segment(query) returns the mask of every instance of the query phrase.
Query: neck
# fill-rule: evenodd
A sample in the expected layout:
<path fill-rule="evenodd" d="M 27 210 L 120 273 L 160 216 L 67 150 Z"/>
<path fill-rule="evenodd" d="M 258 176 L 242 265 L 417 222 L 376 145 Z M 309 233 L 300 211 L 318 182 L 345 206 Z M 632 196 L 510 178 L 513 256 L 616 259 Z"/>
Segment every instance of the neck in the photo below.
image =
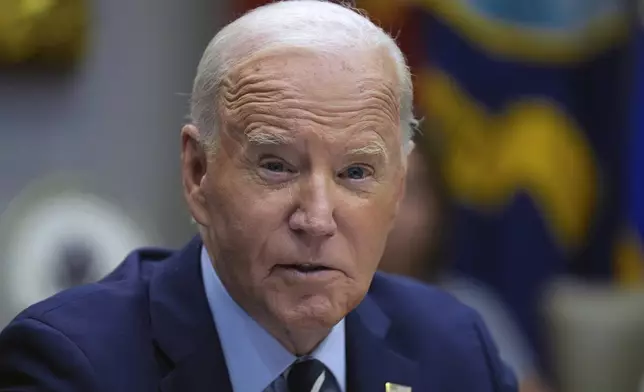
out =
<path fill-rule="evenodd" d="M 296 356 L 303 356 L 312 354 L 320 344 L 330 333 L 330 329 L 326 328 L 293 328 L 273 327 L 278 323 L 264 323 L 258 320 L 259 323 L 289 352 Z"/>

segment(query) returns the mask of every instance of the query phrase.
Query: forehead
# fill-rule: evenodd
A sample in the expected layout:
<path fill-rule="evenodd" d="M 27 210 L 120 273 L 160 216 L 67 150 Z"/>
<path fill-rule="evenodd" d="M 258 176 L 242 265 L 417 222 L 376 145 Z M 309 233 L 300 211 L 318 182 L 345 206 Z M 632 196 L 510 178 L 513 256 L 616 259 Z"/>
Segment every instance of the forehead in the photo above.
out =
<path fill-rule="evenodd" d="M 260 128 L 284 131 L 302 131 L 313 128 L 330 132 L 337 131 L 352 131 L 344 133 L 354 134 L 361 129 L 375 131 L 386 139 L 389 132 L 395 137 L 399 127 L 399 92 L 395 63 L 384 50 L 338 55 L 323 54 L 301 49 L 276 50 L 252 56 L 233 69 L 222 85 L 223 109 L 227 122 L 238 122 L 237 127 L 249 131 Z"/>
<path fill-rule="evenodd" d="M 340 98 L 344 95 L 348 96 L 364 90 L 366 87 L 386 89 L 391 89 L 391 94 L 396 95 L 397 80 L 395 63 L 384 49 L 338 54 L 324 53 L 302 48 L 285 48 L 270 50 L 250 56 L 239 64 L 230 72 L 228 80 L 233 84 L 242 84 L 250 81 L 249 78 L 268 78 L 285 83 L 281 87 L 307 92 L 312 95 L 330 93 Z M 355 83 L 346 84 L 350 80 Z M 328 86 L 328 88 L 319 88 L 323 86 Z"/>

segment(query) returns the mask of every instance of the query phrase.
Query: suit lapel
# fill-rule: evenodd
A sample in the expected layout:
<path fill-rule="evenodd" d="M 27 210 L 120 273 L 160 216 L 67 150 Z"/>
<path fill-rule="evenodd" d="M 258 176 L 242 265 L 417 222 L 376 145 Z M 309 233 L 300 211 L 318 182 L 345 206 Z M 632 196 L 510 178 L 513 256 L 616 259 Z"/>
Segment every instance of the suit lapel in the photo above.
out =
<path fill-rule="evenodd" d="M 193 391 L 197 392 L 204 391 L 233 392 L 221 346 L 207 301 L 202 281 L 200 265 L 200 251 L 202 244 L 200 238 L 195 238 L 185 248 L 165 262 L 163 269 L 150 280 L 150 316 L 155 345 L 160 352 L 158 356 L 162 370 L 160 390 L 166 392 Z"/>
<path fill-rule="evenodd" d="M 385 392 L 385 383 L 389 382 L 410 387 L 416 391 L 420 391 L 418 371 L 418 364 L 412 359 L 408 358 L 393 350 L 388 343 L 386 338 L 390 325 L 389 319 L 371 297 L 367 295 L 360 305 L 347 316 L 346 324 L 348 391 L 353 392 Z"/>

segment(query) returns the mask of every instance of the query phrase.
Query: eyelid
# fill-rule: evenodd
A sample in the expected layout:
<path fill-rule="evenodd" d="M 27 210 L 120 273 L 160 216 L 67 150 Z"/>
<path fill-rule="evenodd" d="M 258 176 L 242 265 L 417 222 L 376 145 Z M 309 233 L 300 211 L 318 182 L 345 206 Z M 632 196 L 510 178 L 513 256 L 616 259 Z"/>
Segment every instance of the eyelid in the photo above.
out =
<path fill-rule="evenodd" d="M 372 165 L 365 163 L 361 162 L 357 162 L 355 163 L 351 163 L 347 165 L 346 164 L 345 170 L 353 166 L 358 166 L 366 169 L 370 171 L 374 171 L 374 169 Z"/>
<path fill-rule="evenodd" d="M 282 163 L 285 167 L 285 173 L 297 173 L 297 170 L 294 165 L 290 164 L 289 162 L 282 158 L 272 155 L 266 155 L 259 158 L 258 165 L 259 166 L 263 168 L 262 166 L 267 163 L 276 162 Z M 279 173 L 274 173 L 277 174 Z"/>
<path fill-rule="evenodd" d="M 262 164 L 266 162 L 281 162 L 287 165 L 290 165 L 286 160 L 280 157 L 273 155 L 263 155 L 259 157 L 258 162 L 260 164 Z"/>

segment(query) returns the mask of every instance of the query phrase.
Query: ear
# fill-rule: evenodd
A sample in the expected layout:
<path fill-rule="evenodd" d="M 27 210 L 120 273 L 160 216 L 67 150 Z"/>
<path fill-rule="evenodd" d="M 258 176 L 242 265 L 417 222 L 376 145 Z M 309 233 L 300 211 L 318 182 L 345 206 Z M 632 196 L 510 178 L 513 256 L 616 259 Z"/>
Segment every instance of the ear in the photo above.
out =
<path fill-rule="evenodd" d="M 209 217 L 208 213 L 204 186 L 208 163 L 207 154 L 199 140 L 199 131 L 194 125 L 188 124 L 183 127 L 181 131 L 181 143 L 182 151 L 181 155 L 182 175 L 182 181 L 184 193 L 188 207 L 194 220 L 203 226 L 209 226 Z"/>

